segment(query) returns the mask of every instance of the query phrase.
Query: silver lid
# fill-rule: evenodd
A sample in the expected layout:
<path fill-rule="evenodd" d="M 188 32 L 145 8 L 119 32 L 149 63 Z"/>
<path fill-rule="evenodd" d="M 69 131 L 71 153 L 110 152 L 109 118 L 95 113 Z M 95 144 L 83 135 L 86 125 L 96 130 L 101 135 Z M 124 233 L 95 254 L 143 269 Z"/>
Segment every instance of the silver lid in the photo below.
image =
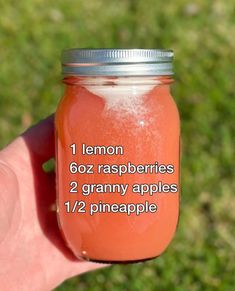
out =
<path fill-rule="evenodd" d="M 95 76 L 149 76 L 172 75 L 173 71 L 172 63 L 174 54 L 172 50 L 160 49 L 68 49 L 63 51 L 61 59 L 62 63 L 62 73 L 66 75 Z"/>

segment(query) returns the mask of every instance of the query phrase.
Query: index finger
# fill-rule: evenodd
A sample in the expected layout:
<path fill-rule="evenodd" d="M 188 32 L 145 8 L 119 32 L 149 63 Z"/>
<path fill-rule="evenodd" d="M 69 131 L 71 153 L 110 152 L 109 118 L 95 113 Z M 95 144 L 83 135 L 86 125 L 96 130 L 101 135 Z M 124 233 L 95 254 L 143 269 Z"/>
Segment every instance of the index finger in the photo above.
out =
<path fill-rule="evenodd" d="M 11 164 L 14 164 L 16 160 L 19 162 L 26 162 L 30 161 L 39 165 L 40 166 L 55 155 L 55 141 L 54 118 L 54 114 L 31 127 L 13 141 L 1 151 L 1 158 Z"/>

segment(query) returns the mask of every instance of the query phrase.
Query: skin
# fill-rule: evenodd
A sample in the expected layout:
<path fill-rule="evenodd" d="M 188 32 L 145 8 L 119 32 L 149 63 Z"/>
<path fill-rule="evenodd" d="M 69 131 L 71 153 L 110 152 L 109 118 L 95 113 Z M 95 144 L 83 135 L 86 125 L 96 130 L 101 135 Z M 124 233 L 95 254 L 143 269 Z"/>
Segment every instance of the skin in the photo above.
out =
<path fill-rule="evenodd" d="M 67 279 L 73 276 L 103 267 L 108 265 L 80 261 L 73 256 L 71 252 L 67 247 L 61 236 L 57 223 L 55 207 L 56 192 L 55 187 L 55 172 L 45 173 L 42 168 L 43 163 L 54 156 L 54 116 L 51 116 L 28 130 L 17 138 L 0 152 L 0 266 L 0 290 L 28 290 L 51 290 Z"/>

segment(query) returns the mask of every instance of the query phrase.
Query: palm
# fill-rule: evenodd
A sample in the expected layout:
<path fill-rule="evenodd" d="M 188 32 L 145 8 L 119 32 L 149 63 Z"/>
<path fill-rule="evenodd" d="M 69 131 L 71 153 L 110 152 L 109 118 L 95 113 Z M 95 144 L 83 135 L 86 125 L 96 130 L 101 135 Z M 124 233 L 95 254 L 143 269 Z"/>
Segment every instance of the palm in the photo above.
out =
<path fill-rule="evenodd" d="M 4 194 L 4 198 L 0 196 L 0 201 L 4 201 L 5 197 L 8 197 L 7 204 L 1 203 L 3 209 L 0 208 L 0 219 L 4 214 L 8 219 L 1 219 L 2 223 L 0 224 L 2 236 L 0 234 L 0 244 L 2 242 L 2 246 L 0 249 L 0 257 L 9 261 L 9 255 L 12 261 L 8 268 L 18 270 L 22 267 L 29 275 L 34 267 L 42 276 L 40 280 L 50 281 L 55 285 L 67 278 L 80 273 L 100 267 L 102 265 L 86 262 L 80 262 L 71 254 L 70 250 L 66 247 L 59 230 L 56 217 L 55 204 L 56 195 L 55 190 L 55 173 L 45 173 L 42 168 L 42 164 L 47 160 L 54 155 L 54 147 L 53 116 L 32 129 L 31 129 L 22 136 L 18 138 L 0 153 L 0 187 L 5 189 L 0 193 Z M 23 280 L 26 278 L 17 278 L 17 280 Z M 11 267 L 14 262 L 14 268 Z"/>

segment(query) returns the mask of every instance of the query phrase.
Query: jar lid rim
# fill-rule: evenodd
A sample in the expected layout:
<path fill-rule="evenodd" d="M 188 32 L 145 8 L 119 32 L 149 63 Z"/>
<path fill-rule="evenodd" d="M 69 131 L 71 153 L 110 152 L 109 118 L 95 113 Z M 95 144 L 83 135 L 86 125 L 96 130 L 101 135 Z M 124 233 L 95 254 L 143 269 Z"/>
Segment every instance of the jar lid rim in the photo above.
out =
<path fill-rule="evenodd" d="M 120 76 L 141 75 L 173 75 L 172 64 L 174 54 L 173 50 L 167 49 L 95 49 L 73 48 L 70 49 L 67 49 L 62 52 L 61 60 L 62 64 L 62 73 L 66 75 L 76 74 L 79 75 L 105 75 L 109 76 L 114 75 Z M 132 71 L 138 69 L 140 72 Z"/>

